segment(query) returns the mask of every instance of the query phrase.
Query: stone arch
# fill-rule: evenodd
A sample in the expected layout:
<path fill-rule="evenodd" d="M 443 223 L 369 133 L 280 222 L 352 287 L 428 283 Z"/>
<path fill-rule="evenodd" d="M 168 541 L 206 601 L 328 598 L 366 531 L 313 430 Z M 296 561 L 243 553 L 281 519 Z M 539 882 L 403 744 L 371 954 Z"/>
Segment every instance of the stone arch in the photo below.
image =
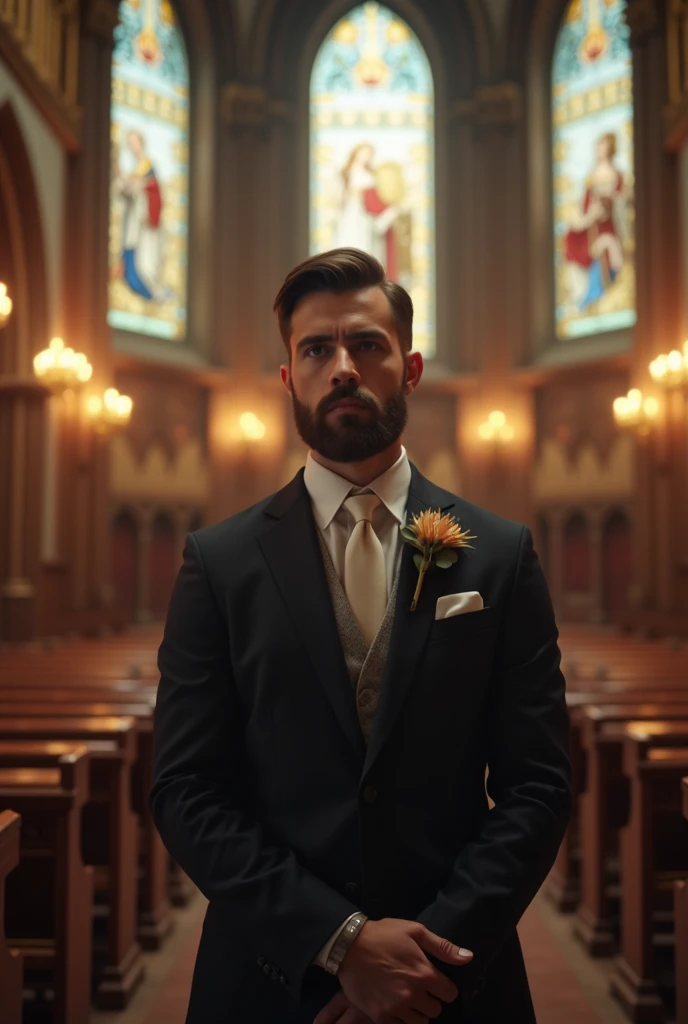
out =
<path fill-rule="evenodd" d="M 32 358 L 47 343 L 48 319 L 47 275 L 41 211 L 30 157 L 13 103 L 6 102 L 0 106 L 0 239 L 0 280 L 4 280 L 14 304 L 12 316 L 0 335 L 0 375 L 6 378 L 0 396 L 0 522 L 4 523 L 0 536 L 0 637 L 9 640 L 29 640 L 37 630 L 37 593 L 40 571 L 40 540 L 43 503 L 43 468 L 45 437 L 45 389 L 33 378 Z"/>
<path fill-rule="evenodd" d="M 406 21 L 424 47 L 434 75 L 435 133 L 436 355 L 436 364 L 449 367 L 463 357 L 453 340 L 458 330 L 470 347 L 471 304 L 475 301 L 467 282 L 455 282 L 451 270 L 460 262 L 470 263 L 475 244 L 474 204 L 469 196 L 475 166 L 474 133 L 462 115 L 482 83 L 490 79 L 494 65 L 494 42 L 489 14 L 478 0 L 392 0 L 386 5 Z M 288 211 L 285 217 L 272 219 L 269 263 L 265 266 L 266 290 L 277 288 L 286 271 L 308 255 L 309 189 L 309 91 L 311 70 L 320 45 L 335 22 L 357 4 L 351 0 L 305 0 L 297 6 L 285 0 L 265 0 L 257 10 L 250 42 L 251 55 L 250 80 L 265 84 L 268 118 L 273 127 L 262 173 L 264 186 L 271 193 L 273 208 Z M 277 344 L 269 357 L 277 363 Z"/>

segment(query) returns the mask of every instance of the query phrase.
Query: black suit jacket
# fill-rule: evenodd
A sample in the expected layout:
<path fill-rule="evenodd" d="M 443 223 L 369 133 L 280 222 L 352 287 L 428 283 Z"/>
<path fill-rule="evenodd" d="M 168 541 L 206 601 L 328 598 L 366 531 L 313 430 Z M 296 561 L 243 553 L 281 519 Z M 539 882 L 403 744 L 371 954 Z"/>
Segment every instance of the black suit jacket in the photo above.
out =
<path fill-rule="evenodd" d="M 417 577 L 412 548 L 405 544 L 390 652 L 370 742 L 366 749 L 337 629 L 303 470 L 283 490 L 232 518 L 188 536 L 159 654 L 160 683 L 155 718 L 155 762 L 151 804 L 154 820 L 170 853 L 210 900 L 198 955 L 187 1024 L 307 1024 L 340 986 L 312 962 L 321 945 L 347 916 L 359 908 L 370 917 L 418 919 L 433 931 L 475 952 L 472 965 L 456 969 L 436 963 L 459 983 L 461 996 L 444 1010 L 440 1021 L 534 1021 L 515 927 L 552 865 L 570 815 L 568 725 L 555 622 L 547 589 L 528 529 L 494 515 L 435 486 L 413 467 L 407 514 L 438 507 L 457 517 L 477 538 L 450 569 L 429 569 L 417 609 L 409 611 Z M 485 609 L 435 622 L 435 605 L 439 595 L 479 590 Z M 485 765 L 495 808 L 487 809 Z"/>

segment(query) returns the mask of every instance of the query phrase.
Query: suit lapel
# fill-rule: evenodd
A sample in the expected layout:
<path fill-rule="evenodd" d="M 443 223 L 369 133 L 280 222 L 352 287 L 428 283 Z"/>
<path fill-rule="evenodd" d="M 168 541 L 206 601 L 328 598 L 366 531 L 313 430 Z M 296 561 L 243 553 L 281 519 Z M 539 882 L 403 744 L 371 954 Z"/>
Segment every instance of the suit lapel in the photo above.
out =
<path fill-rule="evenodd" d="M 358 773 L 365 754 L 365 743 L 357 717 L 355 698 L 340 641 L 321 554 L 309 495 L 303 482 L 303 469 L 265 508 L 265 514 L 277 522 L 257 540 L 300 638 L 305 647 L 347 740 Z"/>
<path fill-rule="evenodd" d="M 399 714 L 420 661 L 434 618 L 437 598 L 444 592 L 446 581 L 442 571 L 433 566 L 426 574 L 421 594 L 415 612 L 410 610 L 418 578 L 418 571 L 413 560 L 414 548 L 404 542 L 401 557 L 399 584 L 395 614 L 385 671 L 381 687 L 380 698 L 364 763 L 362 778 L 366 776 L 384 745 Z M 412 477 L 407 508 L 407 521 L 427 508 L 440 508 L 442 512 L 449 512 L 454 506 L 454 502 L 446 503 L 451 494 L 437 487 L 421 475 L 412 464 Z"/>

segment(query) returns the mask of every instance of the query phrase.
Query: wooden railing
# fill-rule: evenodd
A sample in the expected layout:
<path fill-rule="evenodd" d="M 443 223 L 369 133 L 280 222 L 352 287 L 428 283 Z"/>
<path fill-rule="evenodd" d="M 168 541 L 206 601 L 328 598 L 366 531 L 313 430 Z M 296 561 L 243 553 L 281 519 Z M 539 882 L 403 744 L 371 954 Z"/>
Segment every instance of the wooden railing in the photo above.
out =
<path fill-rule="evenodd" d="M 79 115 L 77 103 L 79 42 L 79 0 L 0 0 L 0 56 L 4 57 L 46 115 L 52 120 L 59 119 L 55 126 L 70 148 L 77 145 L 77 130 Z"/>

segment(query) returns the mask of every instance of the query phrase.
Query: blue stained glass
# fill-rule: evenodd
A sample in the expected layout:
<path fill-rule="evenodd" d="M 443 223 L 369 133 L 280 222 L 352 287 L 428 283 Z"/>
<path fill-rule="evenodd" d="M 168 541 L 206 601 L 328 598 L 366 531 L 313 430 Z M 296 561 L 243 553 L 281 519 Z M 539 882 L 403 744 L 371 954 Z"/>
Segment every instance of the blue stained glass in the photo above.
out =
<path fill-rule="evenodd" d="M 635 249 L 632 71 L 629 31 L 624 19 L 625 0 L 570 0 L 556 45 L 552 71 L 553 161 L 556 321 L 557 336 L 564 339 L 630 327 L 635 323 Z"/>
<path fill-rule="evenodd" d="M 185 339 L 187 318 L 189 79 L 185 44 L 170 0 L 121 0 L 113 54 L 111 120 L 112 154 L 111 184 L 109 322 L 112 327 L 179 341 Z"/>

